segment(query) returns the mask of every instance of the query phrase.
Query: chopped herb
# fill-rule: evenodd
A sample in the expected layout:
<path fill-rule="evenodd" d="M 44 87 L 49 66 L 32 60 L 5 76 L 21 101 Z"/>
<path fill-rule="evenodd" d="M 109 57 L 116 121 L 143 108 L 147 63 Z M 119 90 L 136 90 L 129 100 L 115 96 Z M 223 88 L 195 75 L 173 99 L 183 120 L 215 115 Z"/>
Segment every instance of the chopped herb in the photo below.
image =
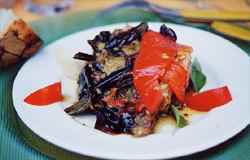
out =
<path fill-rule="evenodd" d="M 129 88 L 127 92 L 127 97 L 128 101 L 132 101 L 131 100 L 133 96 L 133 92 L 131 88 Z"/>
<path fill-rule="evenodd" d="M 188 126 L 188 121 L 182 116 L 177 108 L 177 107 L 172 105 L 171 108 L 172 112 L 174 115 L 176 121 L 176 125 L 178 128 L 182 128 L 186 126 L 187 124 Z"/>
<path fill-rule="evenodd" d="M 206 81 L 206 77 L 202 71 L 200 64 L 201 63 L 199 63 L 197 58 L 195 58 L 192 65 L 192 69 L 191 78 L 194 88 L 194 90 L 198 92 L 198 90 L 199 92 L 204 85 L 205 85 Z"/>

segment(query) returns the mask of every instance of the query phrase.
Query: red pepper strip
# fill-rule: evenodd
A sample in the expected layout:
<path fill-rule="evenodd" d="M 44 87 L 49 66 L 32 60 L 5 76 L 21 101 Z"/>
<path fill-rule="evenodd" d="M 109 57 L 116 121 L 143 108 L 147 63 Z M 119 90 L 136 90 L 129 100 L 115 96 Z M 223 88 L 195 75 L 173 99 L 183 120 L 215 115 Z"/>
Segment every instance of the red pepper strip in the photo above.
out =
<path fill-rule="evenodd" d="M 184 102 L 185 96 L 185 90 L 187 81 L 187 77 L 188 73 L 187 72 L 181 65 L 176 62 L 173 62 L 169 70 L 167 70 L 162 80 L 164 82 L 168 84 L 170 88 L 174 93 L 179 101 Z"/>
<path fill-rule="evenodd" d="M 173 57 L 175 57 L 177 53 L 178 49 L 178 44 L 174 41 L 163 36 L 158 32 L 151 31 L 147 31 L 143 36 L 141 43 L 142 49 L 157 49 L 155 50 L 148 50 L 149 53 L 152 52 L 156 51 L 157 52 L 164 53 L 164 52 L 168 54 L 168 56 Z M 152 57 L 154 57 L 157 55 L 151 54 L 148 55 Z M 147 48 L 144 47 L 147 46 Z M 153 60 L 152 58 L 151 60 Z"/>
<path fill-rule="evenodd" d="M 213 89 L 199 93 L 186 97 L 186 103 L 189 108 L 199 111 L 209 111 L 214 108 L 225 104 L 231 101 L 232 99 L 230 92 L 227 86 L 224 86 L 224 87 Z"/>
<path fill-rule="evenodd" d="M 173 41 L 167 38 L 162 36 L 159 32 L 149 31 L 143 35 L 140 49 L 139 54 L 136 59 L 135 64 L 133 71 L 134 81 L 135 86 L 140 96 L 140 102 L 137 106 L 137 111 L 141 111 L 143 107 L 144 108 L 153 113 L 158 111 L 161 101 L 162 103 L 163 98 L 161 90 L 155 90 L 155 88 L 159 88 L 159 84 L 160 80 L 164 80 L 167 83 L 169 83 L 170 87 L 180 101 L 184 101 L 185 90 L 187 79 L 187 71 L 180 65 L 174 61 L 178 51 L 188 52 L 192 52 L 192 48 L 184 45 L 180 45 Z"/>
<path fill-rule="evenodd" d="M 128 100 L 124 98 L 120 99 L 110 99 L 106 100 L 107 105 L 109 105 L 113 107 L 120 107 L 124 106 L 124 104 L 128 102 Z"/>
<path fill-rule="evenodd" d="M 25 102 L 32 105 L 41 106 L 49 105 L 50 104 L 64 100 L 63 99 L 63 98 L 61 90 L 61 82 L 57 82 L 53 84 L 46 87 L 40 89 L 32 93 L 24 99 Z"/>
<path fill-rule="evenodd" d="M 159 82 L 157 81 L 153 81 L 151 85 L 146 88 L 145 88 L 144 92 L 139 95 L 141 95 L 140 100 L 140 102 L 136 107 L 137 112 L 141 112 L 143 108 L 146 108 L 150 113 L 154 113 L 158 110 L 160 105 L 163 100 L 163 95 L 161 90 L 160 89 Z"/>
<path fill-rule="evenodd" d="M 112 87 L 111 92 L 107 97 L 106 95 L 103 99 L 107 104 L 107 105 L 115 107 L 120 107 L 124 106 L 125 103 L 129 101 L 125 98 L 121 98 L 117 99 L 114 98 L 117 92 L 117 88 L 113 88 Z"/>
<path fill-rule="evenodd" d="M 152 113 L 157 112 L 161 103 L 163 99 L 162 93 L 159 89 L 159 81 L 160 77 L 164 75 L 166 68 L 169 68 L 173 60 L 172 59 L 176 56 L 178 47 L 176 43 L 164 37 L 158 32 L 148 31 L 143 35 L 140 48 L 139 55 L 136 57 L 135 64 L 133 71 L 134 81 L 135 86 L 140 96 L 140 101 L 137 106 L 137 111 L 141 111 L 143 107 Z"/>
<path fill-rule="evenodd" d="M 133 76 L 134 74 L 134 83 L 138 92 L 144 93 L 146 89 L 147 88 L 151 85 L 156 81 L 158 81 L 160 75 L 164 73 L 164 70 L 161 68 L 159 68 L 156 66 L 152 67 L 147 67 L 149 68 L 134 71 Z"/>
<path fill-rule="evenodd" d="M 142 69 L 144 69 L 148 67 L 156 66 L 160 66 L 160 68 L 166 68 L 163 66 L 166 66 L 166 61 L 167 57 L 166 56 L 173 58 L 176 56 L 178 47 L 176 43 L 164 37 L 159 33 L 157 32 L 149 31 L 145 33 L 142 38 L 141 45 L 140 49 L 139 54 L 136 58 L 135 66 L 135 70 Z M 164 57 L 165 55 L 165 59 Z"/>

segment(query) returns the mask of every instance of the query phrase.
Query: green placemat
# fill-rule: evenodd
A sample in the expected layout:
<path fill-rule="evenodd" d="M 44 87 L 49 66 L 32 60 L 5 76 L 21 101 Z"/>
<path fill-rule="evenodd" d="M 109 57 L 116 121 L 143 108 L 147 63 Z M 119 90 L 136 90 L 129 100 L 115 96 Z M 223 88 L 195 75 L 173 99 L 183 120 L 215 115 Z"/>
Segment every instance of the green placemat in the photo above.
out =
<path fill-rule="evenodd" d="M 78 160 L 93 159 L 93 158 L 81 156 L 64 150 L 49 143 L 40 138 L 24 125 L 17 116 L 14 109 L 12 99 L 12 84 L 17 73 L 21 66 L 20 64 L 0 72 L 0 160 L 48 160 L 52 158 L 63 160 Z M 41 37 L 44 41 L 46 45 L 66 35 L 95 26 L 120 22 L 137 21 L 164 21 L 155 14 L 136 9 L 124 9 L 115 12 L 107 16 L 103 16 L 101 19 L 96 17 L 96 12 L 81 12 L 60 16 L 43 19 L 32 23 L 31 24 L 33 28 Z M 188 156 L 176 159 L 177 160 L 188 160 L 193 159 L 198 160 L 202 159 L 217 160 L 250 160 L 250 127 L 248 126 L 245 130 L 230 140 L 218 146 L 203 152 Z M 238 45 L 250 55 L 250 44 L 236 40 L 230 39 L 234 43 Z M 195 26 L 203 29 L 210 30 L 207 26 Z"/>

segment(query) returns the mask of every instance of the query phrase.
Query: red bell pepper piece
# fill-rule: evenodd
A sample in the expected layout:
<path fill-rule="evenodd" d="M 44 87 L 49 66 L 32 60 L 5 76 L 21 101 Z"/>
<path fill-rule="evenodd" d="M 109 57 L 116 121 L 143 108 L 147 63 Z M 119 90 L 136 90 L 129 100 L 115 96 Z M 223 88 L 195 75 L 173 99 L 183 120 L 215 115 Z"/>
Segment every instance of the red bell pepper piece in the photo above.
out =
<path fill-rule="evenodd" d="M 164 52 L 168 54 L 168 56 L 173 57 L 175 57 L 177 53 L 179 46 L 176 42 L 163 36 L 158 32 L 151 31 L 147 31 L 143 36 L 141 44 L 141 49 L 152 49 L 147 51 L 150 53 L 155 51 L 160 53 L 164 53 Z M 153 54 L 148 54 L 149 56 L 153 57 L 157 56 Z M 152 58 L 151 60 L 153 60 Z"/>
<path fill-rule="evenodd" d="M 191 95 L 192 96 L 187 96 L 185 101 L 188 107 L 192 109 L 200 111 L 204 111 L 206 112 L 211 110 L 212 109 L 220 106 L 226 104 L 232 100 L 232 97 L 229 90 L 227 86 L 226 86 L 218 88 L 214 89 L 213 89 L 199 93 Z"/>
<path fill-rule="evenodd" d="M 149 112 L 154 113 L 158 111 L 160 105 L 163 100 L 163 95 L 161 90 L 160 89 L 158 81 L 153 81 L 152 84 L 151 84 L 146 88 L 145 89 L 143 93 L 141 91 L 140 98 L 140 102 L 137 104 L 136 109 L 139 112 L 141 112 L 143 108 L 146 108 Z"/>
<path fill-rule="evenodd" d="M 181 65 L 176 62 L 174 62 L 169 69 L 170 70 L 167 70 L 162 80 L 162 81 L 167 83 L 172 91 L 173 91 L 179 101 L 184 102 L 185 96 L 185 90 L 187 81 L 187 77 L 188 73 L 187 72 Z"/>
<path fill-rule="evenodd" d="M 136 88 L 140 96 L 140 101 L 137 106 L 137 111 L 141 111 L 144 107 L 145 108 L 152 113 L 157 112 L 163 99 L 162 91 L 159 89 L 160 81 L 168 83 L 171 89 L 176 95 L 180 101 L 184 101 L 185 90 L 187 79 L 187 71 L 180 65 L 174 61 L 178 51 L 191 51 L 192 49 L 191 47 L 180 45 L 173 41 L 161 35 L 160 33 L 152 31 L 148 31 L 143 35 L 140 49 L 139 54 L 136 58 L 134 67 L 133 72 L 135 88 Z"/>
<path fill-rule="evenodd" d="M 158 32 L 149 31 L 144 34 L 142 38 L 140 50 L 138 55 L 135 61 L 135 65 L 133 71 L 134 83 L 137 90 L 140 96 L 140 101 L 137 106 L 137 111 L 141 111 L 144 107 L 145 108 L 152 113 L 157 112 L 161 103 L 163 99 L 162 93 L 159 86 L 159 80 L 164 74 L 167 68 L 169 68 L 173 60 L 172 60 L 176 55 L 178 47 L 176 43 L 164 37 Z"/>
<path fill-rule="evenodd" d="M 120 98 L 118 99 L 114 98 L 117 92 L 117 88 L 113 88 L 112 87 L 111 92 L 107 97 L 106 95 L 103 99 L 107 104 L 108 105 L 116 107 L 120 107 L 125 105 L 124 104 L 128 101 L 127 100 L 126 98 Z"/>
<path fill-rule="evenodd" d="M 56 82 L 58 83 L 55 83 L 46 87 L 40 89 L 32 93 L 24 99 L 25 102 L 32 105 L 41 106 L 49 105 L 50 104 L 64 100 L 63 99 L 63 98 L 61 90 L 61 82 Z"/>

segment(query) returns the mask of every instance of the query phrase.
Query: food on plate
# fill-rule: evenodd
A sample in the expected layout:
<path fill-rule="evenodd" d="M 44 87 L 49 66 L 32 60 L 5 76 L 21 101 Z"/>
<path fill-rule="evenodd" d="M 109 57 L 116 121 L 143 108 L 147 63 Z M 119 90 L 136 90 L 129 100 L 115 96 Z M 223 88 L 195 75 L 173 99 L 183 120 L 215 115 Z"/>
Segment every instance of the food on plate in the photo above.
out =
<path fill-rule="evenodd" d="M 85 113 L 95 114 L 96 118 L 95 128 L 110 134 L 126 133 L 138 137 L 146 136 L 154 132 L 157 123 L 161 117 L 173 117 L 176 122 L 176 126 L 180 128 L 184 127 L 190 123 L 188 121 L 181 111 L 187 108 L 187 107 L 198 111 L 207 112 L 214 108 L 224 105 L 232 100 L 229 88 L 225 86 L 200 92 L 206 82 L 206 77 L 197 59 L 191 60 L 192 47 L 177 43 L 177 35 L 172 29 L 163 24 L 160 28 L 159 32 L 151 30 L 146 23 L 142 23 L 137 26 L 114 30 L 113 32 L 107 31 L 102 31 L 88 42 L 93 49 L 93 54 L 89 54 L 82 52 L 77 53 L 72 57 L 85 63 L 79 73 L 78 84 L 78 101 L 64 110 L 71 116 L 84 116 Z M 26 103 L 37 106 L 46 106 L 63 100 L 61 88 L 61 82 L 57 82 L 46 87 L 44 87 L 28 95 L 24 100 Z"/>
<path fill-rule="evenodd" d="M 211 109 L 222 105 L 231 101 L 232 99 L 230 92 L 228 88 L 229 87 L 224 86 L 219 88 L 213 89 L 199 93 L 194 94 L 186 97 L 186 103 L 189 107 L 190 108 L 200 111 L 206 111 L 204 112 L 211 110 Z"/>
<path fill-rule="evenodd" d="M 56 82 L 56 83 L 50 85 L 46 87 L 40 89 L 32 93 L 24 99 L 25 102 L 29 104 L 31 104 L 37 106 L 47 106 L 47 105 L 62 101 L 63 99 L 61 88 L 61 84 L 60 82 Z"/>
<path fill-rule="evenodd" d="M 38 36 L 29 26 L 27 26 L 29 25 L 19 18 L 15 16 L 11 10 L 0 9 L 0 22 L 1 20 L 0 27 L 0 69 L 7 66 L 14 64 L 23 59 L 25 59 L 36 53 L 38 49 L 42 46 L 42 41 Z"/>
<path fill-rule="evenodd" d="M 227 86 L 206 92 L 198 93 L 206 82 L 206 77 L 202 72 L 200 65 L 197 60 L 191 61 L 192 47 L 177 43 L 177 35 L 172 29 L 163 24 L 160 28 L 159 32 L 151 30 L 146 23 L 142 23 L 137 26 L 114 30 L 113 32 L 107 31 L 103 31 L 96 35 L 94 39 L 87 41 L 93 49 L 93 54 L 89 54 L 81 52 L 75 54 L 74 58 L 88 63 L 81 70 L 78 81 L 79 89 L 79 101 L 66 109 L 64 111 L 73 116 L 85 113 L 91 113 L 95 114 L 97 119 L 95 124 L 95 128 L 107 133 L 115 134 L 120 133 L 127 133 L 139 137 L 148 135 L 154 132 L 155 125 L 160 117 L 169 116 L 173 116 L 176 121 L 177 127 L 184 127 L 189 123 L 179 111 L 180 109 L 194 105 L 193 109 L 204 111 L 208 111 L 218 106 L 228 103 L 232 99 Z M 208 97 L 208 101 L 204 100 Z"/>

